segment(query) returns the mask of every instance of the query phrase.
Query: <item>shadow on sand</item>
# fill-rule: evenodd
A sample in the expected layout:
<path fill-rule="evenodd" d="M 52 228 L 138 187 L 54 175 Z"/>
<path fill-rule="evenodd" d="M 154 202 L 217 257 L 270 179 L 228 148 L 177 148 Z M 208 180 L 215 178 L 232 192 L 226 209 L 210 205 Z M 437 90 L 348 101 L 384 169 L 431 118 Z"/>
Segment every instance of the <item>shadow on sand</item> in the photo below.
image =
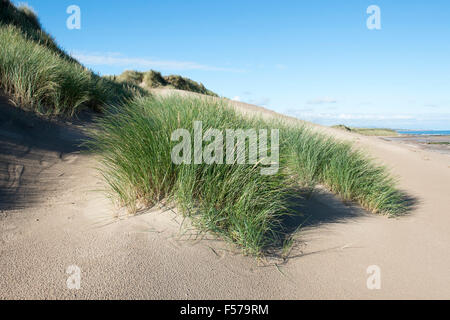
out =
<path fill-rule="evenodd" d="M 52 165 L 64 160 L 65 156 L 69 154 L 79 153 L 82 149 L 79 144 L 86 137 L 82 130 L 77 128 L 77 123 L 89 123 L 93 118 L 89 115 L 85 115 L 69 124 L 59 120 L 50 120 L 39 117 L 30 112 L 22 110 L 11 105 L 5 97 L 0 95 L 0 210 L 15 210 L 30 206 L 44 197 L 46 192 L 55 188 L 56 172 L 48 176 L 47 172 L 51 173 Z M 42 175 L 45 169 L 46 175 Z"/>
<path fill-rule="evenodd" d="M 312 191 L 299 189 L 292 192 L 298 196 L 290 198 L 292 214 L 284 217 L 281 222 L 280 227 L 277 231 L 277 236 L 280 240 L 276 246 L 267 249 L 268 256 L 282 258 L 285 260 L 302 256 L 302 254 L 293 256 L 286 253 L 287 249 L 290 253 L 292 248 L 296 245 L 294 237 L 301 235 L 301 230 L 309 230 L 328 224 L 345 223 L 355 221 L 367 217 L 373 217 L 374 215 L 353 202 L 345 203 L 341 199 L 324 188 L 318 187 Z M 403 193 L 403 197 L 404 205 L 406 209 L 403 215 L 411 213 L 419 202 L 418 199 Z"/>

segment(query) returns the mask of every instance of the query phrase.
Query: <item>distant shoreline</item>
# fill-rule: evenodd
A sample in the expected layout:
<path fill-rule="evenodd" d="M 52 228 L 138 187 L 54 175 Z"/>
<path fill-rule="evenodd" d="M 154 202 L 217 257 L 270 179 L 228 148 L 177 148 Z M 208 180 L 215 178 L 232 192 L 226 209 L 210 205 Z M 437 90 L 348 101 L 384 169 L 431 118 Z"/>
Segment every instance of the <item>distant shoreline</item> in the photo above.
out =
<path fill-rule="evenodd" d="M 450 136 L 450 130 L 395 130 L 397 133 L 405 135 L 409 135 L 426 136 Z"/>
<path fill-rule="evenodd" d="M 432 151 L 450 155 L 450 134 L 446 135 L 441 135 L 433 134 L 435 135 L 419 134 L 405 134 L 395 137 L 383 137 L 383 139 L 390 141 L 395 141 L 399 143 L 405 144 L 416 147 L 420 149 Z"/>
<path fill-rule="evenodd" d="M 450 130 L 412 130 L 398 129 L 376 128 L 364 128 L 348 127 L 344 125 L 337 125 L 332 128 L 368 136 L 375 136 L 383 139 L 387 141 L 391 141 L 415 147 L 424 150 L 432 151 L 450 155 Z"/>
<path fill-rule="evenodd" d="M 345 125 L 339 124 L 341 125 L 334 125 L 330 127 L 334 128 L 339 129 L 349 132 L 353 132 L 365 135 L 372 136 L 400 136 L 404 135 L 411 136 L 450 136 L 450 130 L 426 130 L 400 129 L 380 128 L 358 127 L 350 127 Z"/>

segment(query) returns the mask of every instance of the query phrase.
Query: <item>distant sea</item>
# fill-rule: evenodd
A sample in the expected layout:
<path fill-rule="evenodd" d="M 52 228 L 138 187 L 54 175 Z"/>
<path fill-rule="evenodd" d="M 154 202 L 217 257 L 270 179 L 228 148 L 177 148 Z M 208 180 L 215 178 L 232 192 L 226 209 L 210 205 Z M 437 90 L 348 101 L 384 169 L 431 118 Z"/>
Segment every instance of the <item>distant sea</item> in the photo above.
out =
<path fill-rule="evenodd" d="M 399 134 L 418 135 L 450 135 L 450 130 L 396 130 Z"/>

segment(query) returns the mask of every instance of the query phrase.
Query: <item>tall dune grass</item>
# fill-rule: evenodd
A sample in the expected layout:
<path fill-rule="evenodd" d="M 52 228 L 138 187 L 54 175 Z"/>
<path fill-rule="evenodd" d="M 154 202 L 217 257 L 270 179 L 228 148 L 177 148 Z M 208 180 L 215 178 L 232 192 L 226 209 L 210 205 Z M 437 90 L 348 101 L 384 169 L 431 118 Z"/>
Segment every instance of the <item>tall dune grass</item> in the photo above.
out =
<path fill-rule="evenodd" d="M 312 188 L 317 184 L 321 184 L 327 187 L 331 191 L 338 195 L 345 201 L 356 201 L 364 208 L 372 212 L 394 216 L 405 211 L 404 196 L 396 187 L 395 181 L 390 175 L 386 168 L 377 164 L 359 150 L 353 149 L 350 143 L 341 142 L 322 134 L 314 132 L 306 127 L 299 128 L 288 128 L 287 133 L 289 156 L 288 165 L 297 176 L 298 181 L 304 186 Z"/>
<path fill-rule="evenodd" d="M 0 43 L 2 48 L 0 52 L 0 84 L 3 90 L 7 92 L 16 103 L 42 114 L 66 114 L 73 115 L 81 105 L 89 100 L 91 95 L 92 74 L 81 66 L 65 60 L 47 48 L 25 38 L 19 29 L 12 26 L 0 27 Z"/>
<path fill-rule="evenodd" d="M 132 84 L 122 84 L 100 77 L 84 67 L 77 61 L 60 48 L 49 34 L 43 30 L 36 14 L 32 8 L 25 5 L 17 7 L 8 0 L 0 0 L 0 88 L 19 106 L 44 115 L 61 115 L 72 116 L 84 106 L 100 112 L 106 104 L 119 102 L 124 99 L 130 98 L 136 93 L 145 95 L 144 90 Z"/>
<path fill-rule="evenodd" d="M 241 246 L 246 253 L 259 254 L 267 248 L 278 244 L 283 237 L 281 221 L 284 216 L 291 213 L 289 200 L 296 187 L 313 187 L 318 183 L 323 184 L 346 200 L 357 201 L 368 210 L 389 215 L 399 214 L 403 211 L 402 197 L 385 169 L 376 165 L 349 145 L 315 133 L 304 127 L 295 127 L 279 122 L 244 117 L 227 106 L 225 101 L 220 100 L 171 96 L 166 98 L 158 97 L 137 98 L 108 111 L 105 117 L 98 119 L 99 130 L 92 131 L 92 139 L 88 144 L 92 150 L 101 154 L 102 164 L 100 169 L 108 184 L 111 196 L 121 204 L 135 211 L 140 206 L 149 207 L 164 199 L 172 199 L 182 212 L 192 217 L 200 229 L 212 231 Z M 170 140 L 172 131 L 181 128 L 193 131 L 193 121 L 202 121 L 204 131 L 210 128 L 224 129 L 271 128 L 280 128 L 280 171 L 272 176 L 261 176 L 258 166 L 252 165 L 187 164 L 176 165 L 172 162 L 171 151 L 175 143 Z"/>
<path fill-rule="evenodd" d="M 204 130 L 210 128 L 223 129 L 260 128 L 264 123 L 254 121 L 250 121 L 238 116 L 232 111 L 224 107 L 222 102 L 213 102 L 202 99 L 185 99 L 177 97 L 161 98 L 138 98 L 117 108 L 108 110 L 106 116 L 97 120 L 101 130 L 91 132 L 93 140 L 87 143 L 93 151 L 99 152 L 102 156 L 102 173 L 110 187 L 111 194 L 120 204 L 128 206 L 134 212 L 140 205 L 151 206 L 165 198 L 176 201 L 180 209 L 186 214 L 192 217 L 200 228 L 212 231 L 242 246 L 248 253 L 257 254 L 265 247 L 279 240 L 273 232 L 281 216 L 287 213 L 286 203 L 287 187 L 283 173 L 270 176 L 262 176 L 257 165 L 193 165 L 175 165 L 171 158 L 171 151 L 175 143 L 170 140 L 173 131 L 182 127 L 193 132 L 193 121 L 202 121 Z"/>
<path fill-rule="evenodd" d="M 61 57 L 71 62 L 79 63 L 74 59 L 58 46 L 53 37 L 44 30 L 43 30 L 37 14 L 32 8 L 25 4 L 22 4 L 17 7 L 8 0 L 0 0 L 0 24 L 5 26 L 12 25 L 19 29 L 28 40 L 32 41 L 44 46 Z"/>
<path fill-rule="evenodd" d="M 96 75 L 81 65 L 64 58 L 60 54 L 37 42 L 32 41 L 18 28 L 12 25 L 6 26 L 0 24 L 0 88 L 19 106 L 44 115 L 61 115 L 72 116 L 85 106 L 100 112 L 107 103 L 113 103 L 130 97 L 136 92 L 144 94 L 142 89 L 126 84 L 119 84 Z"/>

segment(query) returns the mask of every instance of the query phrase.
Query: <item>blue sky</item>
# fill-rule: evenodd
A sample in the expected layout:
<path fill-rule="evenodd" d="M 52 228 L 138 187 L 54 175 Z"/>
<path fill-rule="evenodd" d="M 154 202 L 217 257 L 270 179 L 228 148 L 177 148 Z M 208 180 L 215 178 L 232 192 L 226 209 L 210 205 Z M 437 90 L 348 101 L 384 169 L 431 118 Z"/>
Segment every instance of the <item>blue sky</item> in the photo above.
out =
<path fill-rule="evenodd" d="M 193 0 L 189 1 L 161 0 L 154 1 L 144 0 L 117 1 L 97 0 L 27 0 L 28 4 L 36 10 L 45 29 L 53 35 L 61 46 L 90 68 L 102 74 L 118 74 L 127 69 L 145 70 L 154 69 L 166 74 L 180 74 L 203 83 L 207 87 L 223 96 L 261 105 L 273 110 L 325 125 L 342 124 L 357 126 L 450 130 L 450 4 L 449 0 L 419 1 L 344 0 L 340 1 L 310 0 L 278 1 L 248 0 Z M 81 30 L 69 30 L 66 26 L 67 15 L 66 10 L 69 5 L 78 5 L 81 10 Z M 378 5 L 381 11 L 381 30 L 369 30 L 366 25 L 367 9 L 371 5 Z"/>

